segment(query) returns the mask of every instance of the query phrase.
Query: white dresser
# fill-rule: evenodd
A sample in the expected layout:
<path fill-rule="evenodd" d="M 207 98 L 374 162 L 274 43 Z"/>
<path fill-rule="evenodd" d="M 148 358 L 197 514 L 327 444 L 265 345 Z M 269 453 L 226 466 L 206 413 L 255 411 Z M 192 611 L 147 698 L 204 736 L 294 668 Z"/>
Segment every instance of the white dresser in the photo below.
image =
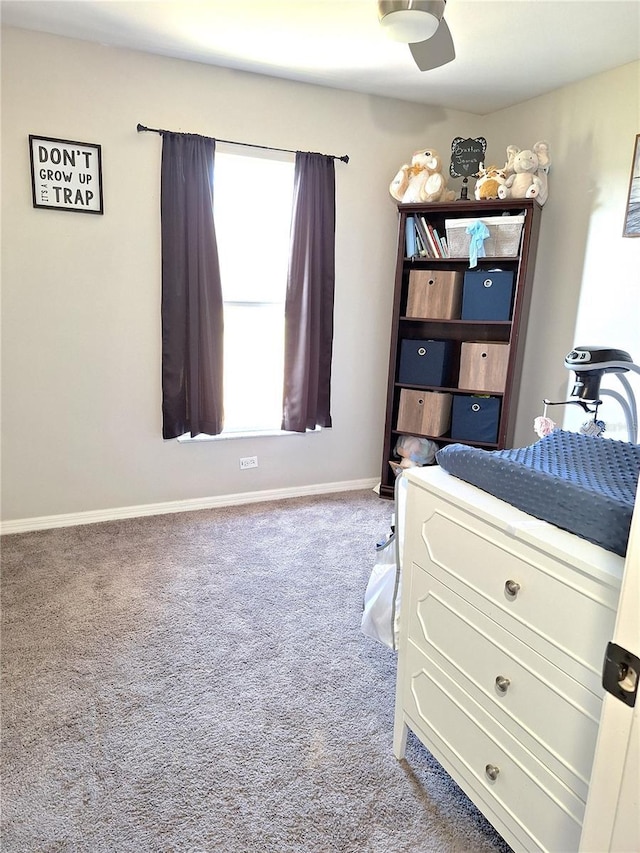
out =
<path fill-rule="evenodd" d="M 547 851 L 567 853 L 578 849 L 602 703 L 601 671 L 607 643 L 612 637 L 624 559 L 532 517 L 435 467 L 410 470 L 406 507 L 394 749 L 398 759 L 404 755 L 408 727 L 422 741 L 515 851 Z"/>

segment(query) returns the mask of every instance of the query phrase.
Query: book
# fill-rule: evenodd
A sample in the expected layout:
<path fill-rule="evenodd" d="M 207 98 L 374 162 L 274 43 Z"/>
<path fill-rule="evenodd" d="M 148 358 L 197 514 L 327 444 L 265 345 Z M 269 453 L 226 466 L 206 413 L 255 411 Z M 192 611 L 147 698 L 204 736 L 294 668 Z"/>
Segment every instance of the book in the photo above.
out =
<path fill-rule="evenodd" d="M 417 252 L 417 256 L 424 257 L 428 256 L 428 251 L 424 244 L 420 233 L 416 227 L 415 235 Z"/>
<path fill-rule="evenodd" d="M 434 227 L 433 231 L 434 237 L 438 246 L 440 253 L 440 257 L 445 257 L 442 241 L 438 232 Z"/>
<path fill-rule="evenodd" d="M 407 216 L 405 224 L 405 232 L 406 254 L 407 258 L 412 258 L 417 255 L 416 238 L 416 234 L 414 220 L 413 216 Z"/>
<path fill-rule="evenodd" d="M 420 217 L 415 218 L 416 233 L 422 244 L 425 250 L 424 254 L 428 257 L 434 257 L 433 253 L 431 249 L 427 234 L 427 231 L 423 224 Z"/>
<path fill-rule="evenodd" d="M 430 246 L 432 251 L 432 256 L 435 258 L 441 257 L 440 251 L 435 239 L 432 226 L 422 216 L 421 218 L 428 238 L 430 242 Z"/>

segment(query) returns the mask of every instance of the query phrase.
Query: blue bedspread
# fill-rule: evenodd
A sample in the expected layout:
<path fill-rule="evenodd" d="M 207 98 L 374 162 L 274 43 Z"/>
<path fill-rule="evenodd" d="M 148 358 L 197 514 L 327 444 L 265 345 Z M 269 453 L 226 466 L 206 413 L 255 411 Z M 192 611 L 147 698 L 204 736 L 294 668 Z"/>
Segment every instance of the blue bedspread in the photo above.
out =
<path fill-rule="evenodd" d="M 640 467 L 640 445 L 557 430 L 529 447 L 496 451 L 487 451 L 461 444 L 448 445 L 437 452 L 436 458 L 441 467 L 449 473 L 474 485 L 535 517 L 549 522 L 617 554 L 625 556 Z"/>

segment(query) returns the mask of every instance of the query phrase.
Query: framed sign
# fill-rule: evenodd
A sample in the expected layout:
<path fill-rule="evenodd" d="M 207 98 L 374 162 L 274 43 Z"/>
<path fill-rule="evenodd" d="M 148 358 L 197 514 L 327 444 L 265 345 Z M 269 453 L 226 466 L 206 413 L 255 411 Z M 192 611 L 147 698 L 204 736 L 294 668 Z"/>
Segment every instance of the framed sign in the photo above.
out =
<path fill-rule="evenodd" d="M 635 141 L 628 195 L 623 234 L 624 237 L 640 237 L 640 134 L 637 134 Z"/>
<path fill-rule="evenodd" d="M 485 138 L 479 137 L 474 139 L 457 137 L 452 142 L 451 149 L 450 176 L 455 178 L 464 177 L 460 199 L 467 199 L 467 186 L 468 178 L 477 174 L 480 168 L 480 164 L 484 162 L 487 143 Z"/>
<path fill-rule="evenodd" d="M 40 136 L 29 135 L 33 206 L 37 208 L 52 208 L 86 213 L 103 214 L 103 202 L 101 168 L 101 146 L 97 144 L 85 143 Z"/>

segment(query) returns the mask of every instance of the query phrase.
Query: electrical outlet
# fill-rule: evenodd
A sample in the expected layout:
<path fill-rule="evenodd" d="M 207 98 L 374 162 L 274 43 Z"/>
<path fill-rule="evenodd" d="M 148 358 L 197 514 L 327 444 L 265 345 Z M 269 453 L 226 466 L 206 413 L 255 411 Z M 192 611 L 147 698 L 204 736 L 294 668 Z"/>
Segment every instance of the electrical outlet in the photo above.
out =
<path fill-rule="evenodd" d="M 239 459 L 240 465 L 240 469 L 243 470 L 258 467 L 258 456 L 251 456 L 249 457 L 243 457 Z"/>

